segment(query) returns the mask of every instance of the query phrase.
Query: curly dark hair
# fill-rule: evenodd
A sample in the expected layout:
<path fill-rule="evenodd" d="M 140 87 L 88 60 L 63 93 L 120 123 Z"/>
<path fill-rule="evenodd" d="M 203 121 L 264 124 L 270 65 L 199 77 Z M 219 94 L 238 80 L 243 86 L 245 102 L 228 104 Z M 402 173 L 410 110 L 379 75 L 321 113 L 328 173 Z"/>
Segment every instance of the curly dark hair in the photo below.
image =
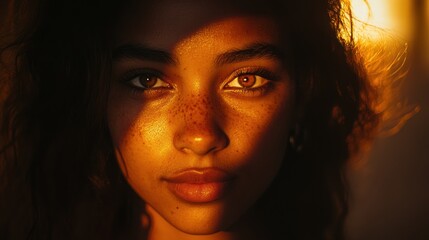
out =
<path fill-rule="evenodd" d="M 8 2 L 7 14 L 2 23 L 0 45 L 0 239 L 115 239 L 124 237 L 135 222 L 132 202 L 135 196 L 123 178 L 116 161 L 106 119 L 106 111 L 112 56 L 109 39 L 120 12 L 126 1 L 104 0 L 16 0 Z M 362 143 L 371 139 L 379 119 L 373 108 L 376 95 L 357 56 L 352 33 L 346 37 L 340 33 L 350 28 L 345 24 L 352 24 L 349 6 L 346 1 L 328 0 L 273 1 L 276 15 L 284 24 L 289 53 L 291 77 L 296 81 L 298 102 L 304 111 L 299 123 L 306 132 L 302 139 L 304 147 L 301 151 L 290 150 L 280 173 L 257 205 L 268 221 L 272 221 L 273 231 L 288 239 L 343 239 L 342 229 L 347 210 L 347 183 L 344 173 L 344 166 Z"/>

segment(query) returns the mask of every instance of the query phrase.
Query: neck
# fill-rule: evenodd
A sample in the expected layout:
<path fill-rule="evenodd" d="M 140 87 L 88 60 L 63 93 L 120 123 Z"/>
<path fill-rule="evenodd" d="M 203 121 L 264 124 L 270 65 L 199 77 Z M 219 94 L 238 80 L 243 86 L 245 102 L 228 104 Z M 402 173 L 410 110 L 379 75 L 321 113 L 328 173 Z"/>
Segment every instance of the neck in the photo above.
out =
<path fill-rule="evenodd" d="M 221 231 L 213 234 L 205 235 L 193 235 L 182 232 L 173 226 L 157 213 L 153 208 L 146 204 L 146 214 L 142 215 L 142 225 L 148 230 L 148 240 L 168 240 L 172 239 L 179 240 L 238 240 L 269 239 L 268 233 L 264 228 L 256 213 L 250 211 L 241 218 L 236 224 L 226 231 Z"/>

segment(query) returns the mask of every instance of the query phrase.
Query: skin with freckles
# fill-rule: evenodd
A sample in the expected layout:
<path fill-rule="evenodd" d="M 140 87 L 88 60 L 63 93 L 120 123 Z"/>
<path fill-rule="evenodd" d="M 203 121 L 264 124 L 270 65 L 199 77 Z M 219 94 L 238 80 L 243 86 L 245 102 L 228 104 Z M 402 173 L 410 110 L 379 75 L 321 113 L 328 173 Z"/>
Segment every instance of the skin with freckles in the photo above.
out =
<path fill-rule="evenodd" d="M 257 231 L 258 217 L 252 214 L 252 206 L 263 194 L 277 173 L 284 159 L 290 127 L 294 124 L 295 96 L 294 82 L 290 79 L 283 59 L 279 27 L 272 18 L 263 14 L 248 14 L 229 9 L 210 1 L 211 8 L 199 5 L 197 1 L 189 1 L 181 8 L 174 8 L 174 1 L 158 1 L 148 8 L 137 10 L 141 14 L 128 16 L 122 21 L 123 27 L 118 28 L 112 83 L 108 107 L 108 122 L 118 161 L 129 184 L 144 202 L 149 222 L 149 239 L 250 239 L 258 236 L 252 231 Z M 186 21 L 179 21 L 171 14 L 187 17 Z M 191 176 L 183 177 L 183 173 L 192 172 Z"/>

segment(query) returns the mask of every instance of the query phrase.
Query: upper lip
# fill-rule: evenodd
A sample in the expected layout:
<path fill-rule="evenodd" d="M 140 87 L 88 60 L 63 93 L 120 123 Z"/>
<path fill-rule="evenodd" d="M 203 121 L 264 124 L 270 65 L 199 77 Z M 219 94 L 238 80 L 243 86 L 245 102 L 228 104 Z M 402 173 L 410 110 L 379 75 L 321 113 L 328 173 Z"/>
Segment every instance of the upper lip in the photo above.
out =
<path fill-rule="evenodd" d="M 216 182 L 224 182 L 232 180 L 234 177 L 233 175 L 223 170 L 216 168 L 205 168 L 201 169 L 195 168 L 187 169 L 177 172 L 170 176 L 164 178 L 167 182 L 174 183 L 183 183 L 200 184 Z"/>

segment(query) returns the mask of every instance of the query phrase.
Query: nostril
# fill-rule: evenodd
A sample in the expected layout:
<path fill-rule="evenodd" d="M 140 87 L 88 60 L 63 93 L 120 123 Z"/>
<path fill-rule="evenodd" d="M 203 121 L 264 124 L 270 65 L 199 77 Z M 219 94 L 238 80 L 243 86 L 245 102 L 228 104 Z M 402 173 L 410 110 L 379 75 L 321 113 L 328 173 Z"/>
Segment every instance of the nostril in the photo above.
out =
<path fill-rule="evenodd" d="M 226 134 L 218 127 L 214 127 L 210 129 L 205 128 L 189 129 L 184 129 L 176 134 L 174 138 L 174 144 L 175 148 L 185 153 L 191 153 L 199 155 L 205 155 L 225 148 L 228 144 L 228 139 Z"/>
<path fill-rule="evenodd" d="M 219 124 L 219 119 L 221 115 L 220 109 L 215 109 L 213 105 L 217 102 L 211 100 L 209 95 L 197 94 L 199 95 L 186 95 L 186 99 L 182 99 L 182 104 L 178 105 L 180 114 L 176 116 L 176 126 L 174 136 L 174 144 L 175 148 L 183 152 L 203 155 L 223 149 L 228 145 L 228 138 L 222 127 Z"/>

